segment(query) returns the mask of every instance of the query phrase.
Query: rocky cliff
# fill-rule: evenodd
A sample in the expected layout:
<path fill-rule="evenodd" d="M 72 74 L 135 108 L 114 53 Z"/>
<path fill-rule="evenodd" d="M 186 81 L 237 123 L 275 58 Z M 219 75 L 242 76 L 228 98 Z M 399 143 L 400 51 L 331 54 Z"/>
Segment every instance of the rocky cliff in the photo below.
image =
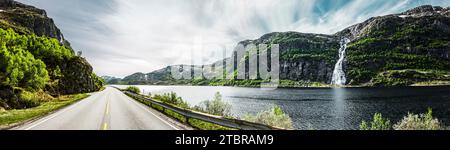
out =
<path fill-rule="evenodd" d="M 349 46 L 345 66 L 347 75 L 349 79 L 349 84 L 361 84 L 368 83 L 373 84 L 377 78 L 390 71 L 399 71 L 409 69 L 417 70 L 415 76 L 423 76 L 423 74 L 418 72 L 442 71 L 447 72 L 450 68 L 450 8 L 435 7 L 427 5 L 415 8 L 402 13 L 372 18 L 362 23 L 350 27 L 336 34 L 336 36 L 352 38 L 352 42 Z M 407 81 L 406 85 L 416 82 L 420 82 L 425 79 L 415 79 L 412 76 L 412 81 Z M 403 77 L 403 79 L 410 80 Z"/>
<path fill-rule="evenodd" d="M 3 101 L 16 100 L 16 104 L 20 104 L 20 98 L 17 97 L 17 90 L 22 91 L 44 91 L 51 95 L 83 93 L 97 91 L 103 86 L 102 79 L 95 75 L 91 66 L 86 59 L 76 55 L 52 19 L 48 17 L 45 11 L 32 6 L 27 5 L 11 0 L 0 0 L 0 40 L 0 60 L 0 69 L 2 72 L 0 74 L 0 99 L 3 103 L 1 107 L 8 108 L 20 108 L 24 105 L 19 105 L 7 106 L 7 104 L 15 104 Z"/>
<path fill-rule="evenodd" d="M 0 11 L 1 9 L 0 18 L 0 27 L 5 28 L 13 28 L 17 32 L 23 34 L 35 34 L 39 36 L 45 36 L 57 39 L 59 41 L 62 43 L 68 43 L 64 38 L 63 34 L 61 32 L 54 23 L 53 19 L 48 17 L 45 10 L 39 9 L 33 6 L 26 5 L 12 0 L 0 0 Z"/>
<path fill-rule="evenodd" d="M 316 82 L 330 84 L 336 62 L 337 62 L 341 39 L 346 38 L 350 39 L 344 61 L 343 66 L 348 85 L 381 86 L 404 86 L 418 84 L 425 82 L 436 82 L 450 85 L 450 9 L 440 7 L 425 5 L 407 11 L 402 13 L 370 18 L 366 21 L 349 27 L 332 35 L 297 33 L 299 32 L 269 33 L 255 40 L 247 40 L 239 43 L 244 45 L 253 44 L 280 44 L 280 79 L 301 82 Z M 135 74 L 131 77 L 127 77 L 126 83 L 141 84 L 148 84 L 145 79 L 154 75 L 171 74 L 161 70 L 145 74 Z M 159 81 L 170 81 L 174 79 L 165 77 Z"/>

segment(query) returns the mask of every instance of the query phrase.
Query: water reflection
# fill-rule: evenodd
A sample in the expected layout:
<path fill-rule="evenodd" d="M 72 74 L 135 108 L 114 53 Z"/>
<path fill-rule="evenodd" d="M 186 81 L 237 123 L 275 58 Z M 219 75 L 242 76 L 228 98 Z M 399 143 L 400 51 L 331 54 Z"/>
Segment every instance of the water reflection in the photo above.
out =
<path fill-rule="evenodd" d="M 345 125 L 345 111 L 346 105 L 345 107 L 346 94 L 346 90 L 343 88 L 333 88 L 332 91 L 333 93 L 334 109 L 333 113 L 334 119 L 335 124 L 339 124 L 339 126 L 341 126 Z"/>
<path fill-rule="evenodd" d="M 232 104 L 232 108 L 231 112 L 236 116 L 241 116 L 248 113 L 256 113 L 269 108 L 274 104 L 279 105 L 292 118 L 294 125 L 298 129 L 358 129 L 360 121 L 370 119 L 374 113 L 378 112 L 382 113 L 384 117 L 390 118 L 392 122 L 398 121 L 409 112 L 416 113 L 422 113 L 426 111 L 428 107 L 432 107 L 434 116 L 439 118 L 448 125 L 450 125 L 450 87 L 421 87 L 399 88 L 344 88 L 322 89 L 287 89 L 265 90 L 250 88 L 226 87 L 202 87 L 180 86 L 138 86 L 142 89 L 153 94 L 161 94 L 173 91 L 193 105 L 197 104 L 203 100 L 212 99 L 216 91 L 222 93 L 223 99 Z"/>

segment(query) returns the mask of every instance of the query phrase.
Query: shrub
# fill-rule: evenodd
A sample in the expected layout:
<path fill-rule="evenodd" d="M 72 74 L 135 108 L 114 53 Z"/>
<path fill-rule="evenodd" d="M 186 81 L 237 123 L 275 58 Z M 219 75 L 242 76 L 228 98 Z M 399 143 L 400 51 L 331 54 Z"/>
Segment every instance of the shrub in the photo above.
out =
<path fill-rule="evenodd" d="M 387 119 L 383 118 L 381 113 L 375 113 L 375 114 L 372 121 L 370 123 L 370 127 L 369 125 L 366 121 L 362 121 L 362 123 L 360 125 L 360 130 L 390 130 L 391 128 L 391 124 L 389 120 L 390 119 Z"/>
<path fill-rule="evenodd" d="M 183 101 L 183 100 L 180 96 L 179 98 L 175 92 L 170 92 L 172 93 L 166 93 L 162 95 L 160 95 L 156 94 L 153 98 L 161 101 L 165 103 L 171 104 L 182 108 L 189 108 L 189 106 L 187 102 Z"/>
<path fill-rule="evenodd" d="M 260 123 L 272 126 L 288 129 L 293 129 L 293 126 L 291 118 L 278 106 L 276 105 L 269 109 L 270 110 L 263 111 L 255 115 L 252 115 L 248 114 L 243 117 L 243 119 L 251 122 Z"/>
<path fill-rule="evenodd" d="M 20 48 L 16 48 L 8 49 L 7 48 L 5 43 L 0 43 L 0 77 L 3 78 L 0 84 L 2 84 L 13 87 L 22 87 L 28 90 L 42 89 L 45 85 L 45 84 L 49 79 L 48 73 L 46 69 L 46 66 L 41 60 L 37 59 L 29 52 Z"/>
<path fill-rule="evenodd" d="M 20 90 L 20 92 L 19 96 L 20 102 L 24 109 L 25 108 L 30 108 L 38 106 L 43 102 L 47 102 L 55 100 L 54 99 L 53 97 L 41 90 L 36 92 L 31 92 L 25 91 L 21 89 L 16 89 L 19 90 Z"/>
<path fill-rule="evenodd" d="M 125 90 L 136 94 L 140 94 L 140 89 L 138 87 L 134 86 L 130 86 L 125 89 Z"/>
<path fill-rule="evenodd" d="M 418 115 L 409 113 L 408 116 L 404 117 L 401 121 L 394 125 L 394 129 L 397 130 L 444 130 L 445 128 L 443 124 L 437 119 L 432 117 L 432 110 L 433 109 L 429 108 L 427 113 Z"/>
<path fill-rule="evenodd" d="M 222 96 L 218 91 L 215 95 L 213 100 L 211 101 L 207 100 L 200 103 L 200 106 L 197 106 L 194 108 L 195 110 L 207 113 L 214 115 L 223 116 L 227 117 L 231 116 L 230 109 L 231 111 L 231 105 L 226 102 L 222 100 Z"/>

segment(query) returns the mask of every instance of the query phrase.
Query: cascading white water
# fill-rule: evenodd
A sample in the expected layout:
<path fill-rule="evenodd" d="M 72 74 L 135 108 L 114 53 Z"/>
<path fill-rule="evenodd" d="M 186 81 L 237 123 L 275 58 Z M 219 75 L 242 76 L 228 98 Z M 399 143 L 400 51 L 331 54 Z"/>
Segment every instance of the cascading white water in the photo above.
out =
<path fill-rule="evenodd" d="M 346 84 L 346 78 L 343 66 L 343 63 L 345 59 L 346 50 L 347 48 L 347 44 L 351 41 L 347 38 L 343 38 L 340 42 L 339 57 L 339 58 L 336 64 L 333 72 L 332 81 L 331 83 L 334 85 L 338 85 L 341 86 Z"/>

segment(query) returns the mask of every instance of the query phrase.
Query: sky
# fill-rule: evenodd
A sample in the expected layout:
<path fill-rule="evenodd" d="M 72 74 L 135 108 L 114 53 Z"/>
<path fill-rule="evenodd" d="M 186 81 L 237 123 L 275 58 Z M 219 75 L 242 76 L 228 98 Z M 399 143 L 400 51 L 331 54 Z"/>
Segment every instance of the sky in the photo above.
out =
<path fill-rule="evenodd" d="M 44 9 L 62 31 L 65 37 L 76 51 L 82 51 L 83 55 L 91 64 L 98 75 L 106 75 L 118 77 L 123 77 L 138 72 L 150 72 L 169 65 L 184 64 L 205 64 L 220 60 L 224 51 L 229 53 L 238 42 L 247 39 L 256 39 L 267 33 L 293 31 L 311 33 L 333 34 L 351 25 L 362 22 L 371 17 L 397 13 L 422 5 L 428 4 L 446 7 L 450 5 L 447 0 L 18 0 L 18 1 Z"/>

